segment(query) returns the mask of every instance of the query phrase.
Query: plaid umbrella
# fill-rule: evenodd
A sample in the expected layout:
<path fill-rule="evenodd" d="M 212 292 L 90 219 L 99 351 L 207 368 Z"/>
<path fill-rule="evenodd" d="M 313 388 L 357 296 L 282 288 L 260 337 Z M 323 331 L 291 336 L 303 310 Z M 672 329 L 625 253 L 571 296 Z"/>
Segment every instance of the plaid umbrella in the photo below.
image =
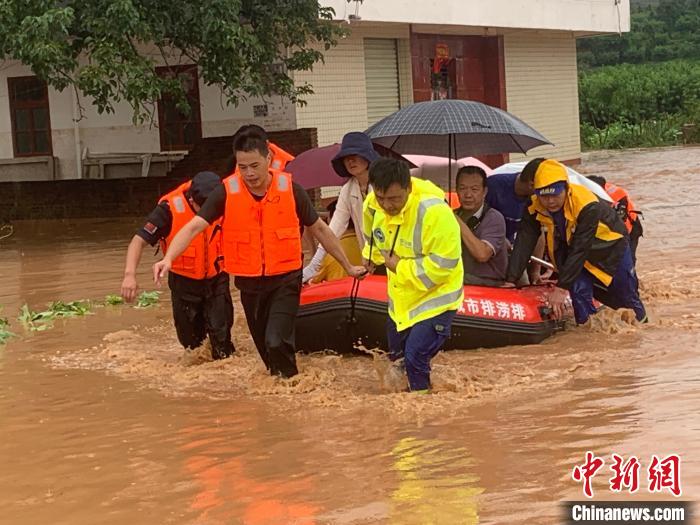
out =
<path fill-rule="evenodd" d="M 529 149 L 551 143 L 535 130 L 516 117 L 500 109 L 478 102 L 466 100 L 439 100 L 413 104 L 386 117 L 369 128 L 366 132 L 374 142 L 390 148 L 394 151 L 403 154 L 415 154 L 454 158 L 512 152 L 526 153 Z"/>
<path fill-rule="evenodd" d="M 516 117 L 500 109 L 475 101 L 450 99 L 416 103 L 385 117 L 364 132 L 372 139 L 373 143 L 388 147 L 397 153 L 406 154 L 429 155 L 448 158 L 448 174 L 451 173 L 451 160 L 463 157 L 512 152 L 526 153 L 529 149 L 551 143 L 536 131 Z M 448 177 L 448 192 L 452 189 L 451 177 Z"/>

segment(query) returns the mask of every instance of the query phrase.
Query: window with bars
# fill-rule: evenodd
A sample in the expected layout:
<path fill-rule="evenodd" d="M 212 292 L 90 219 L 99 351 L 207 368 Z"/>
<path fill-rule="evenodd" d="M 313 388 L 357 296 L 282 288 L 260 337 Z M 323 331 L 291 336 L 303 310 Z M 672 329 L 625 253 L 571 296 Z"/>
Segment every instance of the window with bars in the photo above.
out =
<path fill-rule="evenodd" d="M 52 155 L 52 147 L 49 104 L 47 86 L 45 82 L 34 76 L 8 78 L 8 87 L 10 106 L 14 153 L 15 157 L 26 156 Z"/>
<path fill-rule="evenodd" d="M 161 147 L 162 151 L 173 150 L 190 150 L 201 138 L 202 133 L 201 128 L 200 103 L 198 84 L 197 66 L 186 66 L 162 67 L 157 68 L 157 73 L 163 77 L 178 78 L 183 84 L 190 107 L 188 112 L 184 113 L 177 108 L 176 101 L 172 97 L 164 96 L 158 102 L 159 123 Z"/>

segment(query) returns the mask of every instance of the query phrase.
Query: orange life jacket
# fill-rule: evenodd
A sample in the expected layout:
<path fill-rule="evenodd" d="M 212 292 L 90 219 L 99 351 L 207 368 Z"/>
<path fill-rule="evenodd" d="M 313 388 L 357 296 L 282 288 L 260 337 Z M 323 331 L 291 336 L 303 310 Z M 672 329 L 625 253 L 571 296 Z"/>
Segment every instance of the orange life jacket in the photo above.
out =
<path fill-rule="evenodd" d="M 461 206 L 457 192 L 446 192 L 446 198 L 449 206 L 454 210 L 459 209 Z"/>
<path fill-rule="evenodd" d="M 173 261 L 171 271 L 182 276 L 199 280 L 216 276 L 221 270 L 221 261 L 223 257 L 221 245 L 221 226 L 220 221 L 216 221 L 194 239 L 183 253 Z M 161 198 L 159 202 L 167 202 L 172 216 L 172 225 L 169 235 L 161 241 L 161 248 L 164 254 L 175 236 L 195 215 L 188 201 L 186 194 L 192 183 L 188 181 Z"/>
<path fill-rule="evenodd" d="M 284 171 L 286 164 L 295 158 L 294 156 L 270 141 L 267 146 L 272 154 L 272 160 L 270 164 L 270 168 L 274 170 Z"/>
<path fill-rule="evenodd" d="M 277 275 L 300 269 L 302 265 L 301 234 L 296 209 L 291 174 L 271 170 L 272 181 L 265 196 L 259 201 L 255 200 L 238 172 L 223 180 L 227 194 L 223 223 L 223 241 L 224 264 L 226 271 L 232 275 L 253 277 Z"/>
<path fill-rule="evenodd" d="M 638 213 L 627 192 L 622 188 L 611 183 L 606 183 L 605 188 L 606 191 L 613 201 L 613 206 L 618 212 L 618 214 L 623 221 L 628 231 L 628 233 L 631 232 L 633 223 L 638 219 Z"/>

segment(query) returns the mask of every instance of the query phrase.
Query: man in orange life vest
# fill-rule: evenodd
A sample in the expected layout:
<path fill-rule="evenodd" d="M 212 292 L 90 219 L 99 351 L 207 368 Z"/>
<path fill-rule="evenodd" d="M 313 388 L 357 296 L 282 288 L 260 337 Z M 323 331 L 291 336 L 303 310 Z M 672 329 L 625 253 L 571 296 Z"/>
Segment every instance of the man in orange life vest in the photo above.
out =
<path fill-rule="evenodd" d="M 249 329 L 261 358 L 271 374 L 287 378 L 297 374 L 294 330 L 302 283 L 302 258 L 301 237 L 303 228 L 307 226 L 330 254 L 338 260 L 349 275 L 360 278 L 366 273 L 364 267 L 351 265 L 343 251 L 339 241 L 330 229 L 318 216 L 305 190 L 291 179 L 288 173 L 269 169 L 271 156 L 266 135 L 242 132 L 233 139 L 238 171 L 224 180 L 223 185 L 214 190 L 196 216 L 176 236 L 163 259 L 154 265 L 154 278 L 158 283 L 192 239 L 218 220 L 222 219 L 222 236 L 225 270 L 235 276 L 235 284 L 241 293 L 241 299 Z"/>
<path fill-rule="evenodd" d="M 221 225 L 215 222 L 189 243 L 182 255 L 173 261 L 168 281 L 171 291 L 174 322 L 179 342 L 187 349 L 194 349 L 200 346 L 208 334 L 214 360 L 230 356 L 235 350 L 231 338 L 231 330 L 233 322 L 233 307 L 230 291 L 228 274 L 222 270 Z M 162 251 L 166 251 L 176 235 L 195 215 L 210 193 L 222 184 L 219 176 L 211 172 L 200 172 L 189 182 L 183 184 L 160 199 L 159 203 L 149 216 L 145 225 L 137 231 L 128 248 L 121 295 L 128 302 L 133 301 L 137 294 L 136 270 L 145 246 L 160 242 Z"/>
<path fill-rule="evenodd" d="M 270 169 L 283 171 L 288 163 L 295 158 L 294 156 L 275 144 L 268 140 L 268 148 L 272 158 L 270 165 Z M 263 127 L 253 124 L 248 124 L 240 127 L 234 135 L 234 139 L 241 134 L 257 134 L 261 136 L 268 136 Z M 229 159 L 226 172 L 228 175 L 233 174 L 236 169 L 235 151 Z"/>
<path fill-rule="evenodd" d="M 275 144 L 268 140 L 268 148 L 271 158 L 269 168 L 273 170 L 283 171 L 288 163 L 294 160 L 294 156 Z M 234 138 L 242 134 L 253 135 L 258 135 L 262 137 L 267 137 L 267 133 L 261 126 L 254 124 L 249 124 L 240 127 L 234 136 Z"/>
<path fill-rule="evenodd" d="M 636 253 L 640 237 L 643 237 L 643 229 L 639 215 L 641 212 L 637 211 L 627 191 L 621 187 L 608 182 L 604 177 L 592 175 L 587 177 L 604 188 L 613 201 L 613 206 L 623 223 L 624 223 L 629 235 L 633 261 L 636 263 Z"/>

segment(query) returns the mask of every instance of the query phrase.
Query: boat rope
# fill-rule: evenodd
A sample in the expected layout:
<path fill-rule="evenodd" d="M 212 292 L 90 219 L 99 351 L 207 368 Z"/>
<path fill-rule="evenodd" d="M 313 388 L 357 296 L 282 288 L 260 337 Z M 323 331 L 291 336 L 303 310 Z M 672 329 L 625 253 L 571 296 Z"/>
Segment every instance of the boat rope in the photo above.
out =
<path fill-rule="evenodd" d="M 392 256 L 394 252 L 395 244 L 396 244 L 400 228 L 400 225 L 398 225 L 394 237 L 389 255 L 390 256 Z"/>
<path fill-rule="evenodd" d="M 1 241 L 12 236 L 14 232 L 14 227 L 10 224 L 6 224 L 0 227 L 0 241 Z"/>
<path fill-rule="evenodd" d="M 358 294 L 359 294 L 360 281 L 355 277 L 351 288 L 349 322 L 355 324 L 356 323 L 355 312 Z M 399 224 L 394 235 L 391 248 L 389 255 L 393 255 L 400 228 Z M 371 265 L 373 247 L 374 235 L 372 230 L 371 232 L 370 240 L 369 259 Z"/>
<path fill-rule="evenodd" d="M 351 290 L 350 301 L 351 309 L 350 307 L 349 322 L 353 324 L 356 322 L 355 316 L 354 318 L 356 304 L 360 281 L 356 277 L 353 281 Z"/>
<path fill-rule="evenodd" d="M 350 305 L 349 322 L 354 324 L 356 320 L 354 316 L 355 314 L 355 308 L 359 291 L 360 280 L 354 278 L 351 290 L 350 299 Z M 374 239 L 374 234 L 373 230 L 374 222 L 374 215 L 372 218 L 372 223 L 370 231 L 369 258 L 368 258 L 370 266 L 372 263 L 372 255 Z"/>

